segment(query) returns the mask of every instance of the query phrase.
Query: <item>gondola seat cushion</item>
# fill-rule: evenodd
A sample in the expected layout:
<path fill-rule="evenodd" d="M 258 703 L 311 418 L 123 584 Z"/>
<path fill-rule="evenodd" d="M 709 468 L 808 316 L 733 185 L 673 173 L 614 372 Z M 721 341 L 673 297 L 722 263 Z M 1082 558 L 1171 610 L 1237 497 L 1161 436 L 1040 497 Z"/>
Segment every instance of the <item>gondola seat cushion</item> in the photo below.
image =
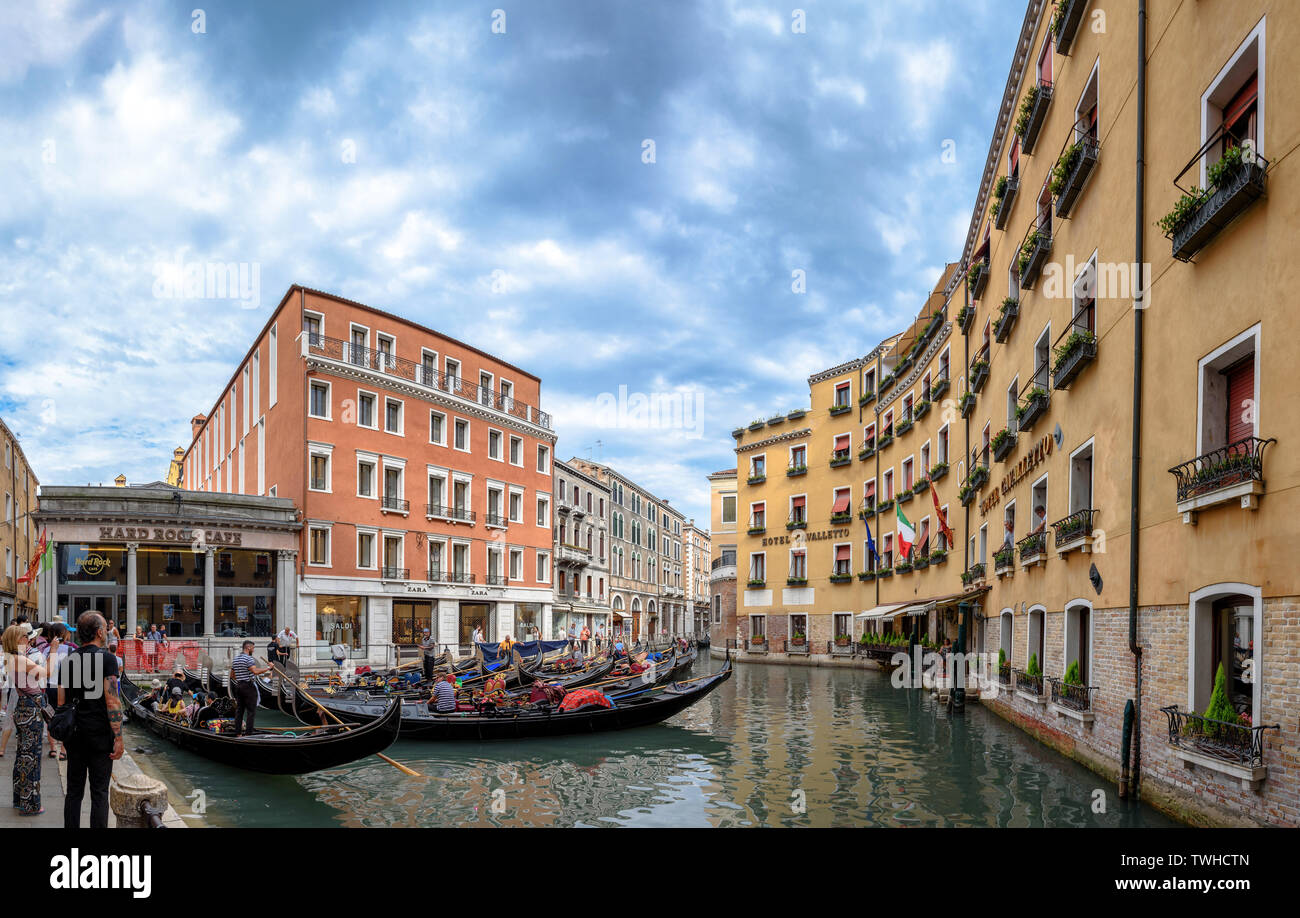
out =
<path fill-rule="evenodd" d="M 610 708 L 614 706 L 611 700 L 602 693 L 592 689 L 577 689 L 567 693 L 559 708 L 560 712 L 569 712 L 588 707 L 597 707 Z"/>

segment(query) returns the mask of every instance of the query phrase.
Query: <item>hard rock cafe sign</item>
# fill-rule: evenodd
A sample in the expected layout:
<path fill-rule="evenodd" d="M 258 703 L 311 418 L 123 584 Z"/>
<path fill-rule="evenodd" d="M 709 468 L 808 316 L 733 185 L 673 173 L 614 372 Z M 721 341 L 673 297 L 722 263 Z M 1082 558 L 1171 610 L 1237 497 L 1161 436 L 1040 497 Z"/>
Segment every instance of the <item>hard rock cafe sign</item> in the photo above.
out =
<path fill-rule="evenodd" d="M 1010 493 L 1011 489 L 1033 470 L 1046 461 L 1053 451 L 1054 440 L 1050 433 L 1032 445 L 1002 479 L 999 487 L 991 491 L 980 503 L 980 510 L 982 517 L 999 504 L 1002 496 Z"/>
<path fill-rule="evenodd" d="M 239 531 L 219 529 L 165 528 L 158 527 L 151 529 L 145 526 L 123 527 L 100 526 L 100 540 L 108 541 L 155 542 L 237 546 L 241 545 L 241 535 Z"/>

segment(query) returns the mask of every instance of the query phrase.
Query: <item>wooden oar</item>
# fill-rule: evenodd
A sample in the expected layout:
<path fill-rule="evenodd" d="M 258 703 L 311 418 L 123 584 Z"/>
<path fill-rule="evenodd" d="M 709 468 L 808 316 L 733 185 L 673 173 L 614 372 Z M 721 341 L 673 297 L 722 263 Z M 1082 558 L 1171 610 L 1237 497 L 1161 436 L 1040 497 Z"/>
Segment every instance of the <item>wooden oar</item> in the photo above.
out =
<path fill-rule="evenodd" d="M 323 705 L 308 692 L 305 685 L 298 687 L 299 693 L 310 701 L 337 724 L 349 729 L 353 726 L 346 724 Z M 374 753 L 377 757 L 411 776 L 422 777 L 420 773 L 380 753 Z M 263 658 L 259 657 L 259 661 L 270 667 L 275 672 L 283 678 L 287 678 L 283 672 L 273 664 Z"/>

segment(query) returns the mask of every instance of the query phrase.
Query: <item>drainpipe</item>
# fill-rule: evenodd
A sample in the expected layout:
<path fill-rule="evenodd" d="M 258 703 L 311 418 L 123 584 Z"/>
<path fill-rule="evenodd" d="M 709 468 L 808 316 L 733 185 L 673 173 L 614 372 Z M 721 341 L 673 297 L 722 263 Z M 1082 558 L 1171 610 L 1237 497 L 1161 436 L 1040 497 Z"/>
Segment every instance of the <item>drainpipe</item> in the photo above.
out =
<path fill-rule="evenodd" d="M 1135 212 L 1134 349 L 1131 460 L 1129 598 L 1129 648 L 1134 660 L 1134 693 L 1132 717 L 1136 728 L 1133 733 L 1133 765 L 1129 774 L 1127 755 L 1122 763 L 1121 780 L 1126 781 L 1128 794 L 1137 798 L 1140 783 L 1141 756 L 1142 651 L 1137 638 L 1139 591 L 1141 418 L 1142 400 L 1145 290 L 1141 286 L 1144 276 L 1144 170 L 1146 102 L 1146 1 L 1140 0 L 1138 11 L 1138 48 Z M 1126 723 L 1129 712 L 1126 705 Z M 1125 793 L 1121 784 L 1121 797 Z"/>

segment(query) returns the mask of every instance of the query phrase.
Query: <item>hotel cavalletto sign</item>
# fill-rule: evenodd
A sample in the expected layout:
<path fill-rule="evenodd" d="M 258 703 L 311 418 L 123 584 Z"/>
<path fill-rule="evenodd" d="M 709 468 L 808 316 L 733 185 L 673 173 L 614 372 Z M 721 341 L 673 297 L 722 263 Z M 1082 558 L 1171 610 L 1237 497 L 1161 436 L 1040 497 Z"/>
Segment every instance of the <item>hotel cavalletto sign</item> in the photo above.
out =
<path fill-rule="evenodd" d="M 844 538 L 850 535 L 852 529 L 835 529 L 818 532 L 807 532 L 797 531 L 796 535 L 786 535 L 767 537 L 762 540 L 762 546 L 789 544 L 794 539 L 800 539 L 810 542 L 835 538 Z"/>
<path fill-rule="evenodd" d="M 234 530 L 220 529 L 164 528 L 157 527 L 152 528 L 140 526 L 132 527 L 122 527 L 100 526 L 100 539 L 106 541 L 173 543 L 237 546 L 241 545 L 241 533 Z"/>
<path fill-rule="evenodd" d="M 1054 444 L 1053 437 L 1049 434 L 1032 445 L 1021 458 L 1007 473 L 1003 478 L 999 488 L 995 489 L 980 502 L 981 516 L 986 515 L 988 511 L 999 504 L 1001 496 L 1005 495 L 1029 473 L 1040 465 L 1051 455 Z"/>

